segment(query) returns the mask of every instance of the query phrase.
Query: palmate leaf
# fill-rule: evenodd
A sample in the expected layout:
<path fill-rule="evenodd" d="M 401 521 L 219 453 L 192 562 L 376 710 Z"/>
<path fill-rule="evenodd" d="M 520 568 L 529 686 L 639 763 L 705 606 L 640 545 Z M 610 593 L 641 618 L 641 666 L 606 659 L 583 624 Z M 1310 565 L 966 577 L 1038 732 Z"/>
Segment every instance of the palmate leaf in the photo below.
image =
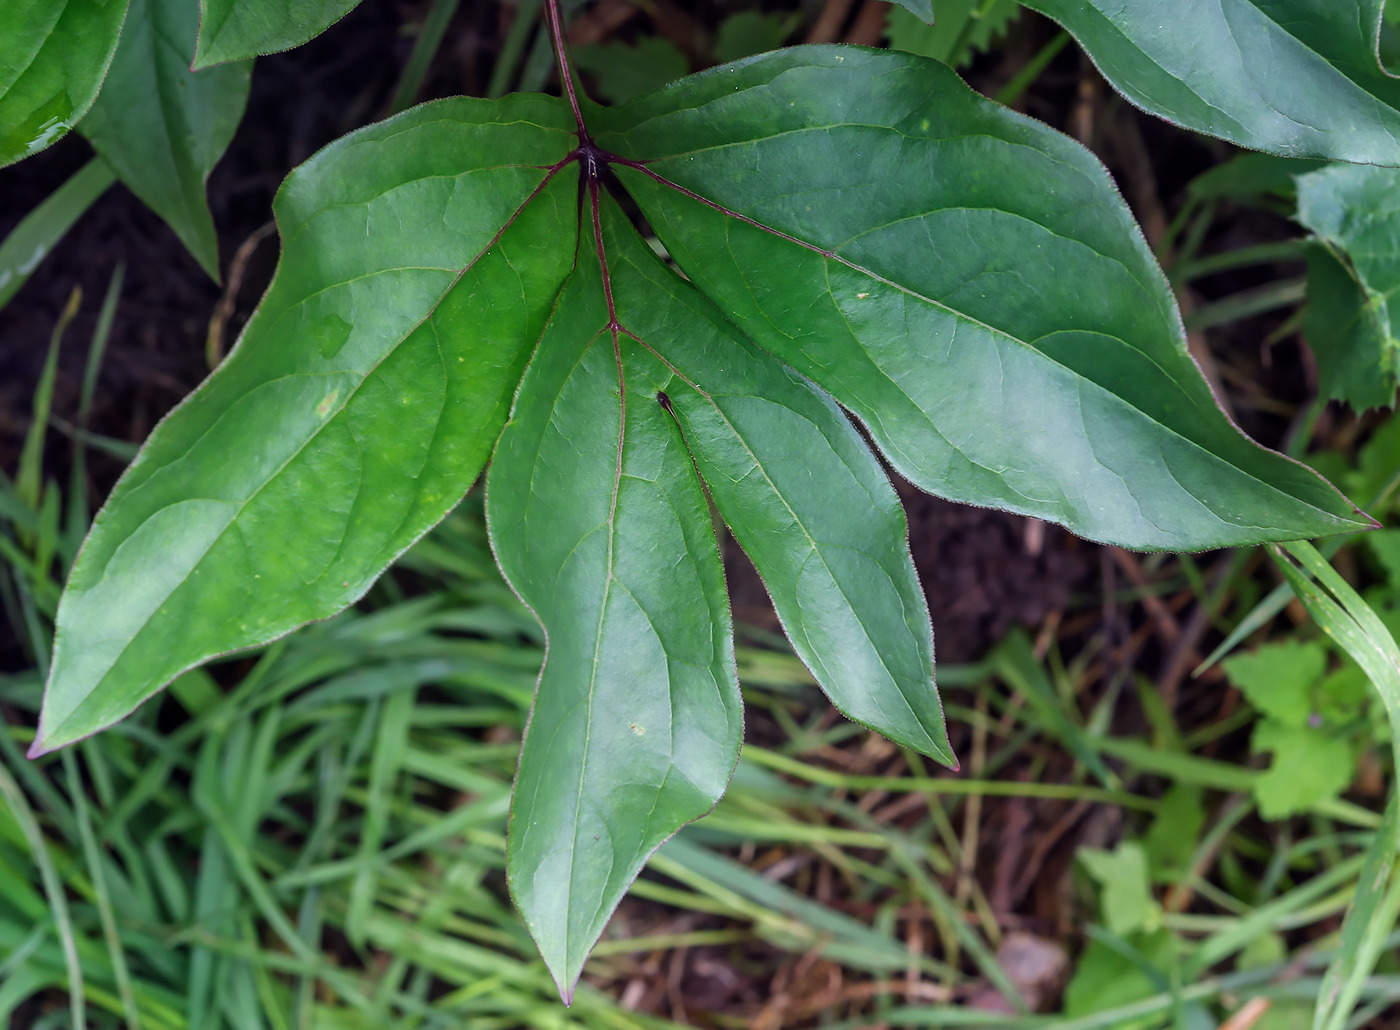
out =
<path fill-rule="evenodd" d="M 67 133 L 85 114 L 97 96 L 118 41 L 127 8 L 126 0 L 6 0 L 0 31 L 0 168 L 45 148 Z"/>
<path fill-rule="evenodd" d="M 210 276 L 218 280 L 217 238 L 204 193 L 205 180 L 228 146 L 241 119 L 249 91 L 251 65 L 245 62 L 197 73 L 189 71 L 199 16 L 187 0 L 133 0 L 104 88 L 79 129 L 124 183 L 173 228 Z"/>
<path fill-rule="evenodd" d="M 860 417 L 887 458 L 925 490 L 1049 518 L 1087 536 L 1145 548 L 1196 548 L 1319 535 L 1371 525 L 1320 477 L 1250 442 L 1226 420 L 1188 356 L 1170 291 L 1101 165 L 1074 142 L 974 95 L 943 65 L 907 54 L 825 46 L 765 55 L 690 78 L 618 110 L 579 112 L 546 97 L 436 101 L 342 139 L 290 175 L 276 202 L 285 248 L 276 278 L 230 359 L 154 433 L 96 521 L 64 595 L 36 755 L 111 725 L 183 669 L 330 614 L 359 596 L 391 560 L 455 504 L 496 448 L 486 490 L 492 542 L 503 571 L 543 624 L 550 644 L 522 751 L 507 857 L 512 890 L 565 996 L 613 908 L 654 847 L 717 800 L 733 767 L 741 729 L 728 608 L 706 492 L 762 575 L 793 645 L 840 710 L 900 742 L 952 763 L 933 679 L 931 632 L 892 487 L 837 402 Z M 685 273 L 683 280 L 654 257 L 610 198 L 611 166 Z"/>
<path fill-rule="evenodd" d="M 1378 52 L 1383 0 L 1022 0 L 1027 5 L 1061 22 L 1076 38 L 1108 80 L 1135 105 L 1168 121 L 1251 148 L 1285 156 L 1325 158 L 1372 164 L 1400 165 L 1400 83 L 1382 67 Z"/>

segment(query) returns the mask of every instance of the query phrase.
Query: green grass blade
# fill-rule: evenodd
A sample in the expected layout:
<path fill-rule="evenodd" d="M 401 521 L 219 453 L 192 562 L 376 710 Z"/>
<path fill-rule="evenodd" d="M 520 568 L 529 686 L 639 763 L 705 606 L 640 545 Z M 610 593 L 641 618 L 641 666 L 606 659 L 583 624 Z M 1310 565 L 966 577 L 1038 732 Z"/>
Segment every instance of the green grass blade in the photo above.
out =
<path fill-rule="evenodd" d="M 33 417 L 22 450 L 16 482 L 16 491 L 20 500 L 32 509 L 37 509 L 40 497 L 43 449 L 52 400 L 57 368 L 57 360 L 63 334 L 77 313 L 81 304 L 82 290 L 75 286 L 52 332 L 47 356 L 33 399 Z"/>
<path fill-rule="evenodd" d="M 390 104 L 390 114 L 396 114 L 413 105 L 450 22 L 458 7 L 460 0 L 435 0 L 421 26 L 416 41 Z"/>
<path fill-rule="evenodd" d="M 31 211 L 10 233 L 0 245 L 0 308 L 4 307 L 42 261 L 54 248 L 74 222 L 115 182 L 115 175 L 107 164 L 95 156 L 52 194 Z"/>
<path fill-rule="evenodd" d="M 1343 926 L 1340 949 L 1323 976 L 1313 1020 L 1314 1030 L 1343 1030 L 1354 1010 L 1369 972 L 1373 969 L 1400 910 L 1400 877 L 1396 871 L 1397 832 L 1400 828 L 1400 802 L 1393 793 L 1381 825 L 1367 851 L 1356 892 Z"/>
<path fill-rule="evenodd" d="M 1392 747 L 1400 769 L 1400 650 L 1375 612 L 1312 545 L 1298 541 L 1270 551 L 1293 591 L 1320 627 L 1359 664 L 1368 676 L 1386 709 L 1391 731 Z M 1314 1030 L 1339 1030 L 1346 1026 L 1381 950 L 1380 941 L 1391 931 L 1400 908 L 1400 881 L 1394 866 L 1400 839 L 1397 835 L 1397 794 L 1393 793 L 1377 835 L 1366 853 L 1361 878 L 1343 926 L 1341 949 L 1324 976 L 1314 1016 Z"/>
<path fill-rule="evenodd" d="M 351 889 L 346 931 L 353 942 L 362 947 L 366 934 L 366 923 L 373 905 L 378 865 L 376 859 L 382 845 L 387 825 L 390 797 L 407 752 L 409 722 L 415 700 L 415 693 L 411 688 L 392 693 L 384 705 L 371 766 L 368 801 L 361 831 L 355 876 Z"/>
<path fill-rule="evenodd" d="M 74 1027 L 86 1027 L 86 1005 L 83 978 L 74 931 L 64 889 L 35 816 L 20 788 L 4 764 L 0 764 L 0 791 L 26 838 L 38 867 L 61 943 L 67 975 L 70 1006 Z"/>
<path fill-rule="evenodd" d="M 63 751 L 62 760 L 70 797 L 73 802 L 84 856 L 96 901 L 103 933 L 111 960 L 124 1019 L 129 1030 L 141 1030 L 141 1021 L 138 1013 L 124 947 L 120 938 L 103 868 L 103 858 L 98 848 L 87 803 L 85 788 L 80 778 L 73 749 Z"/>

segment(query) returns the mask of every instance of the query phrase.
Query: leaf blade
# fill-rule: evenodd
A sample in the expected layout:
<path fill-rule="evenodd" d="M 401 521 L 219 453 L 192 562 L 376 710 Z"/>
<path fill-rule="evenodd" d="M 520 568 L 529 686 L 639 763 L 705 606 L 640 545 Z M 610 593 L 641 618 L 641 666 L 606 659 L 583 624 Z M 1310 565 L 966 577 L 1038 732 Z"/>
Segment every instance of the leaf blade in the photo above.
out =
<path fill-rule="evenodd" d="M 211 657 L 273 639 L 306 622 L 331 615 L 362 595 L 387 564 L 455 506 L 486 461 L 529 350 L 568 267 L 573 229 L 573 169 L 549 170 L 569 150 L 571 122 L 557 101 L 526 97 L 504 102 L 442 101 L 345 137 L 289 176 L 275 205 L 286 248 L 273 284 L 226 363 L 154 432 L 96 520 L 59 606 L 57 643 L 34 753 L 42 753 L 110 725 L 180 672 Z"/>
<path fill-rule="evenodd" d="M 1335 165 L 1297 176 L 1299 222 L 1315 234 L 1318 243 L 1308 248 L 1308 303 L 1304 324 L 1305 337 L 1317 357 L 1324 395 L 1344 400 L 1357 410 L 1394 406 L 1400 360 L 1400 311 L 1391 311 L 1391 296 L 1400 284 L 1400 255 L 1393 236 L 1400 222 L 1392 210 L 1400 195 L 1400 172 L 1393 168 Z"/>
<path fill-rule="evenodd" d="M 940 496 L 1051 519 L 1089 538 L 1144 549 L 1189 549 L 1348 530 L 1372 524 L 1315 474 L 1252 443 L 1227 420 L 1190 357 L 1171 294 L 1137 228 L 1098 161 L 1065 137 L 975 96 L 946 67 L 908 55 L 851 48 L 803 47 L 711 70 L 616 110 L 599 112 L 599 143 L 633 162 L 617 172 L 688 277 L 759 344 L 822 387 L 863 421 L 886 456 L 913 483 Z"/>
<path fill-rule="evenodd" d="M 59 5 L 41 0 L 24 0 L 8 6 L 6 38 L 0 50 L 0 168 L 42 150 L 67 133 L 87 112 L 97 95 L 118 42 L 127 6 L 125 2 L 112 3 L 101 0 L 67 0 Z"/>
<path fill-rule="evenodd" d="M 624 337 L 613 339 L 597 251 L 585 239 L 579 264 L 528 368 L 488 474 L 487 509 L 492 545 L 504 574 L 547 631 L 547 650 L 521 752 L 508 832 L 507 870 L 513 896 L 566 1002 L 606 920 L 651 853 L 683 824 L 705 814 L 722 794 L 737 759 L 742 727 L 727 596 L 704 497 L 677 431 L 653 395 L 640 391 L 631 372 L 638 348 Z"/>
<path fill-rule="evenodd" d="M 241 63 L 197 73 L 189 71 L 198 19 L 193 7 L 179 0 L 133 0 L 103 90 L 79 129 L 124 183 L 173 228 L 210 277 L 219 280 L 217 237 L 203 188 L 207 177 L 230 143 L 242 116 L 250 86 L 251 64 Z"/>
<path fill-rule="evenodd" d="M 193 66 L 197 71 L 219 64 L 287 50 L 309 41 L 345 16 L 359 4 L 360 0 L 314 0 L 294 4 L 280 3 L 275 0 L 200 0 L 200 22 Z"/>

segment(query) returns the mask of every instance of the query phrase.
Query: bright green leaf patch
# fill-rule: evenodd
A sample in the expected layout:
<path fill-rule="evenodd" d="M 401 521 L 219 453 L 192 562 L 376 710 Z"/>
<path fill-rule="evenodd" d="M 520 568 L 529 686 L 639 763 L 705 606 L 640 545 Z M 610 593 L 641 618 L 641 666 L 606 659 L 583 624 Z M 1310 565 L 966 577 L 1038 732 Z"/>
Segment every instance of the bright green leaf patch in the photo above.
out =
<path fill-rule="evenodd" d="M 1105 924 L 1111 932 L 1119 936 L 1155 930 L 1160 922 L 1160 908 L 1152 896 L 1147 853 L 1140 842 L 1124 841 L 1113 851 L 1081 847 L 1076 857 L 1101 889 L 1100 913 Z"/>
<path fill-rule="evenodd" d="M 512 892 L 566 997 L 617 902 L 656 846 L 719 799 L 735 763 L 742 729 L 730 620 L 711 502 L 762 575 L 793 646 L 840 711 L 895 740 L 952 764 L 933 671 L 933 636 L 898 503 L 873 451 L 842 409 L 859 416 L 883 455 L 918 485 L 944 496 L 1052 519 L 1087 537 L 1145 548 L 1201 549 L 1366 528 L 1371 523 L 1314 472 L 1249 442 L 1225 417 L 1188 354 L 1171 291 L 1102 166 L 1077 143 L 974 94 L 944 65 L 912 54 L 818 46 L 764 55 L 687 78 L 612 111 L 531 95 L 428 103 L 333 143 L 287 177 L 274 205 L 284 248 L 274 281 L 229 358 L 149 439 L 97 518 L 58 609 L 55 652 L 34 753 L 49 751 L 111 725 L 184 670 L 341 610 L 460 499 L 486 465 L 491 542 L 506 577 L 538 618 L 549 643 L 521 753 L 507 860 Z M 621 185 L 685 275 L 656 258 L 609 193 Z M 1147 884 L 1148 859 L 1139 852 L 1133 883 Z"/>
<path fill-rule="evenodd" d="M 1177 311 L 1160 271 L 1101 165 L 1071 140 L 975 95 L 947 67 L 898 53 L 802 47 L 694 75 L 624 108 L 598 112 L 601 145 L 646 163 L 617 173 L 686 275 L 760 345 L 819 385 L 864 422 L 890 462 L 913 483 L 937 495 L 1055 520 L 1086 536 L 1143 549 L 1197 549 L 1293 535 L 1306 523 L 1322 534 L 1370 524 L 1312 473 L 1250 442 L 1225 417 L 1188 354 Z"/>
<path fill-rule="evenodd" d="M 1254 793 L 1264 819 L 1279 819 L 1306 811 L 1318 803 L 1338 796 L 1351 782 L 1355 774 L 1353 724 L 1366 700 L 1365 675 L 1355 666 L 1349 664 L 1327 674 L 1329 652 L 1321 643 L 1286 640 L 1226 659 L 1222 664 L 1230 680 L 1265 717 L 1257 724 L 1252 739 L 1252 750 L 1273 755 L 1268 769 L 1255 781 Z"/>

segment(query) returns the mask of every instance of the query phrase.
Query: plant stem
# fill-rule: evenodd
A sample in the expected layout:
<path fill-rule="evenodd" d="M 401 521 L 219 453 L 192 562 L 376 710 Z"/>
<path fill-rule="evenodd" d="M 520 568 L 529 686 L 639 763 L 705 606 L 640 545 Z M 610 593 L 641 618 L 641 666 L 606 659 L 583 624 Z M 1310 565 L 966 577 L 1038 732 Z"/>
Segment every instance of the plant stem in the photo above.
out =
<path fill-rule="evenodd" d="M 585 144 L 591 142 L 581 111 L 569 65 L 567 49 L 563 33 L 563 25 L 558 0 L 546 0 L 545 8 L 562 87 L 566 93 L 576 121 L 580 143 Z"/>

